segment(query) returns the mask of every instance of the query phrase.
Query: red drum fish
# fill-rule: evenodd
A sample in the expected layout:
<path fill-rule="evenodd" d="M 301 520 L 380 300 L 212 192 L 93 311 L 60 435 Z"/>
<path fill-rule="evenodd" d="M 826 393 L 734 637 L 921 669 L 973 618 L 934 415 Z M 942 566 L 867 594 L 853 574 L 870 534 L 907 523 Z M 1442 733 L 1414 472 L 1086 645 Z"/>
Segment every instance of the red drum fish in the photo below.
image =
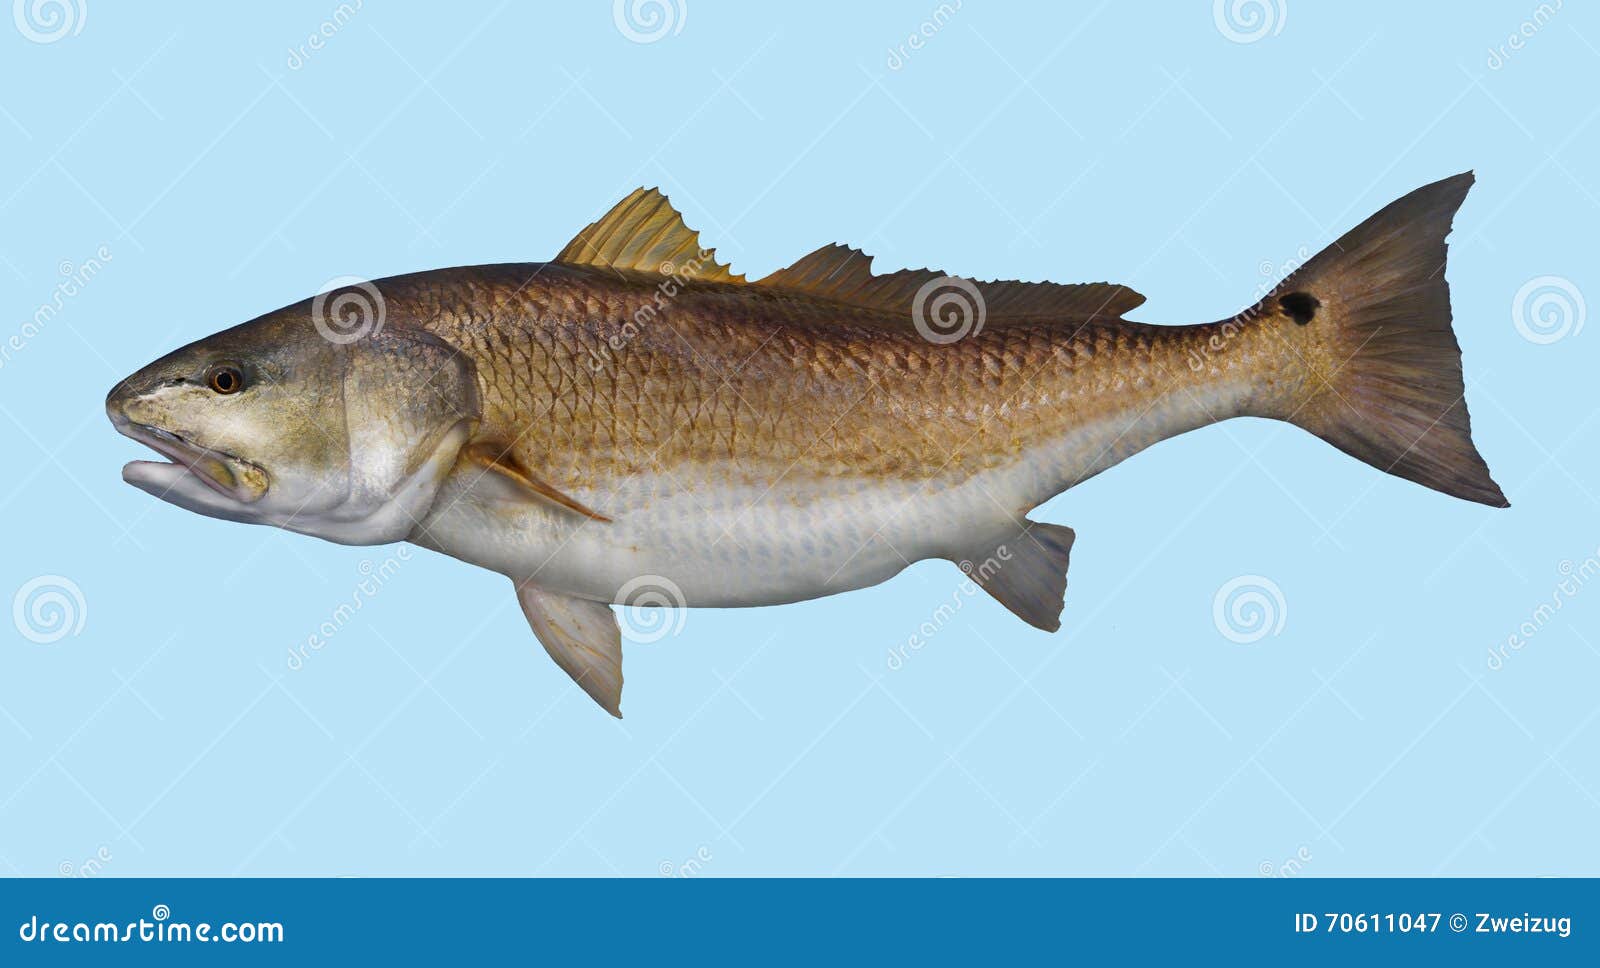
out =
<path fill-rule="evenodd" d="M 126 465 L 124 479 L 174 505 L 227 520 L 271 525 L 352 545 L 407 541 L 507 575 L 539 642 L 599 705 L 620 716 L 622 639 L 612 609 L 646 581 L 662 604 L 721 607 L 783 604 L 877 584 L 920 558 L 962 562 L 972 581 L 1033 627 L 1058 629 L 1073 530 L 1026 517 L 1033 507 L 1159 441 L 1234 416 L 1290 421 L 1376 468 L 1456 497 L 1502 508 L 1507 503 L 1472 442 L 1445 275 L 1447 233 L 1473 179 L 1468 172 L 1413 191 L 1355 227 L 1234 318 L 1196 325 L 1152 325 L 1123 318 L 1144 299 L 1125 285 L 979 282 L 925 270 L 875 275 L 860 250 L 830 244 L 753 283 L 723 266 L 657 190 L 634 191 L 548 262 L 449 268 L 359 283 L 277 310 L 169 353 L 117 384 L 106 403 L 115 427 L 167 459 Z"/>

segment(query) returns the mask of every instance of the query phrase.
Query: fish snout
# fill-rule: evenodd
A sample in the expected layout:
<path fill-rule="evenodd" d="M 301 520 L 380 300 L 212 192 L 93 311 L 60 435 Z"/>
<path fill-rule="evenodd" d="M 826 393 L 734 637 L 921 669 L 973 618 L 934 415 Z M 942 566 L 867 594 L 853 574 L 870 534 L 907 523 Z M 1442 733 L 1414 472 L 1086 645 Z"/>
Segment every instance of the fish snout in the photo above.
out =
<path fill-rule="evenodd" d="M 129 386 L 127 380 L 118 382 L 108 393 L 105 402 L 105 407 L 108 418 L 119 431 L 123 429 L 133 422 L 127 411 L 127 404 L 137 396 Z"/>
<path fill-rule="evenodd" d="M 171 426 L 175 417 L 169 401 L 160 393 L 162 383 L 140 378 L 142 374 L 136 374 L 120 381 L 108 392 L 105 402 L 107 416 L 119 432 L 129 434 L 129 429 L 142 425 L 159 427 L 176 431 L 179 427 Z"/>

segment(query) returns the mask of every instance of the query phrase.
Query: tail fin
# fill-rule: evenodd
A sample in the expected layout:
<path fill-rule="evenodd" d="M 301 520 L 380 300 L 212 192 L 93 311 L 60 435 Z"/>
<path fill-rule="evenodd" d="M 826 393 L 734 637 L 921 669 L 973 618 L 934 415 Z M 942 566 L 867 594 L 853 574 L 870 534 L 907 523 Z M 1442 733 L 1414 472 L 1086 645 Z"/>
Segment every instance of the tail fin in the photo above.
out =
<path fill-rule="evenodd" d="M 1254 311 L 1289 318 L 1310 338 L 1304 358 L 1311 370 L 1304 396 L 1288 418 L 1346 453 L 1387 472 L 1459 498 L 1497 507 L 1509 506 L 1471 439 L 1459 348 L 1453 332 L 1445 265 L 1450 222 L 1475 179 L 1470 171 L 1423 187 L 1395 201 L 1324 249 L 1277 287 Z"/>

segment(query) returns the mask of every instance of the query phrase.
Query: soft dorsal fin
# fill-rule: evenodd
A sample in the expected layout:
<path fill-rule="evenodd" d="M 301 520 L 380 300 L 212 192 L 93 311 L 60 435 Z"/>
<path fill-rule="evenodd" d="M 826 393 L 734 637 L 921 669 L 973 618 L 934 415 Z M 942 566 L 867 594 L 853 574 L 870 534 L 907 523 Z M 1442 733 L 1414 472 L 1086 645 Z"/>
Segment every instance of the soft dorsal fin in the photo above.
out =
<path fill-rule="evenodd" d="M 714 250 L 701 248 L 698 233 L 688 227 L 665 195 L 655 188 L 640 188 L 631 193 L 601 218 L 581 231 L 554 259 L 560 263 L 618 269 L 711 282 L 744 283 L 744 277 L 731 272 L 728 267 L 716 260 Z"/>
<path fill-rule="evenodd" d="M 1072 285 L 1010 281 L 975 282 L 956 279 L 932 270 L 904 270 L 883 275 L 871 274 L 872 258 L 857 249 L 833 243 L 820 248 L 791 265 L 757 281 L 756 285 L 828 298 L 854 305 L 909 313 L 919 290 L 946 278 L 975 287 L 983 298 L 986 316 L 991 320 L 1022 317 L 1117 318 L 1146 301 L 1144 296 L 1124 286 L 1104 282 Z"/>

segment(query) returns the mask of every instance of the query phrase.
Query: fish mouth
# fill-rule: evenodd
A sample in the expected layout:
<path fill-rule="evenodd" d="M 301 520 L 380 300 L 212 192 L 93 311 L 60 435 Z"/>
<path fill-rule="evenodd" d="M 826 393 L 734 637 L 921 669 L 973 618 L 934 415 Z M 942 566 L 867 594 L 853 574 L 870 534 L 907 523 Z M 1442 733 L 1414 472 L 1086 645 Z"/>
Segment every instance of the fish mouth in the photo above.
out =
<path fill-rule="evenodd" d="M 184 478 L 195 478 L 222 496 L 241 503 L 254 503 L 266 493 L 269 479 L 265 470 L 258 465 L 224 452 L 201 446 L 169 430 L 124 419 L 114 421 L 120 433 L 150 447 L 168 461 L 134 461 L 123 466 L 124 481 L 161 496 L 180 485 Z"/>

